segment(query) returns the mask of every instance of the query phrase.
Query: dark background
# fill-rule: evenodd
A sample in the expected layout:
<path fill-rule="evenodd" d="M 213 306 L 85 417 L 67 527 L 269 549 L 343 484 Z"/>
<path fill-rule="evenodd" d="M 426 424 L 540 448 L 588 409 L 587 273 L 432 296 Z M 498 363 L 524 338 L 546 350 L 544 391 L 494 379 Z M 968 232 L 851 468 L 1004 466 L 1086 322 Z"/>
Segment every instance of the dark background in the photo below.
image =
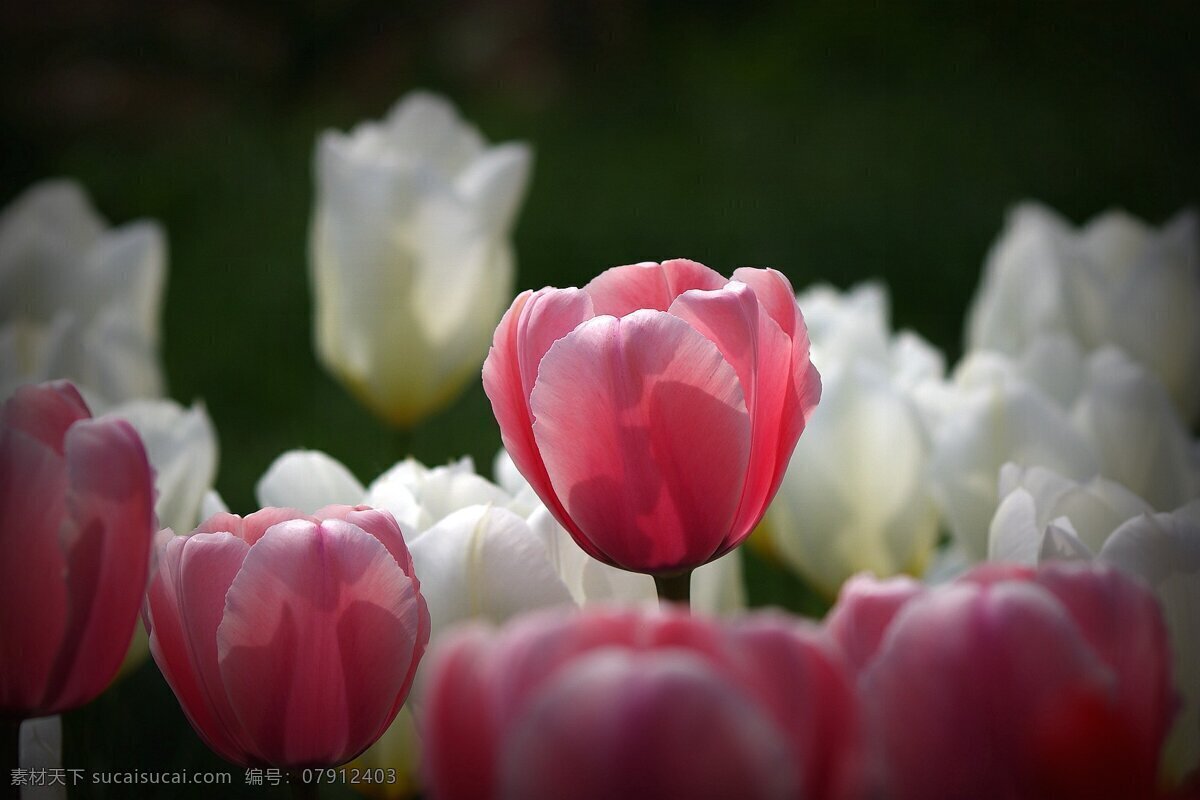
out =
<path fill-rule="evenodd" d="M 1200 173 L 1200 6 L 1188 2 L 762 3 L 513 0 L 509 2 L 43 1 L 0 4 L 0 203 L 42 177 L 61 175 L 80 179 L 110 221 L 156 217 L 168 231 L 170 254 L 163 351 L 172 397 L 205 400 L 222 442 L 218 488 L 236 512 L 252 510 L 254 483 L 277 454 L 298 445 L 327 450 L 367 482 L 408 451 L 430 464 L 468 453 L 486 470 L 500 440 L 480 385 L 412 433 L 389 433 L 317 367 L 312 351 L 306 257 L 313 143 L 319 131 L 381 116 L 408 89 L 426 87 L 449 95 L 490 140 L 526 139 L 536 147 L 534 178 L 515 234 L 520 288 L 582 284 L 607 266 L 686 255 L 726 273 L 738 265 L 775 266 L 801 288 L 819 279 L 844 286 L 875 276 L 889 283 L 897 326 L 914 328 L 956 358 L 960 351 L 963 314 L 1007 207 L 1024 198 L 1041 199 L 1077 222 L 1118 205 L 1157 224 L 1197 197 Z M 152 663 L 89 708 L 68 716 L 66 766 L 93 769 L 229 769 L 197 743 Z M 778 600 L 781 575 L 754 561 L 752 599 Z M 245 787 L 234 768 L 234 791 L 265 798 L 271 790 Z M 171 790 L 156 796 L 230 796 L 229 792 Z M 108 797 L 154 796 L 109 788 Z"/>

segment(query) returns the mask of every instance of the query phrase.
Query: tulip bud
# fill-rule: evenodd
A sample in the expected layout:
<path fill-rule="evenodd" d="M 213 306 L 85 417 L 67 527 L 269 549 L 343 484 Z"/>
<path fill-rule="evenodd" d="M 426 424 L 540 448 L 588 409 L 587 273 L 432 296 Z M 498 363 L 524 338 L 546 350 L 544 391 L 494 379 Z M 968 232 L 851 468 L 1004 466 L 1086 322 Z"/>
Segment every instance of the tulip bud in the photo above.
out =
<path fill-rule="evenodd" d="M 188 536 L 159 535 L 157 574 L 147 590 L 144 615 L 153 656 L 199 736 L 222 757 L 242 765 L 266 764 L 283 768 L 337 766 L 362 752 L 386 730 L 405 700 L 429 637 L 429 615 L 401 531 L 389 514 L 369 509 L 331 506 L 310 517 L 288 509 L 267 508 L 243 519 L 231 514 L 216 514 Z"/>
<path fill-rule="evenodd" d="M 500 322 L 482 375 L 508 454 L 542 500 L 584 551 L 607 564 L 665 577 L 689 571 L 728 552 L 745 540 L 764 514 L 779 485 L 790 455 L 820 395 L 820 377 L 810 362 L 805 324 L 786 277 L 770 269 L 738 269 L 730 281 L 697 262 L 677 260 L 610 268 L 581 289 L 545 289 L 521 294 Z"/>

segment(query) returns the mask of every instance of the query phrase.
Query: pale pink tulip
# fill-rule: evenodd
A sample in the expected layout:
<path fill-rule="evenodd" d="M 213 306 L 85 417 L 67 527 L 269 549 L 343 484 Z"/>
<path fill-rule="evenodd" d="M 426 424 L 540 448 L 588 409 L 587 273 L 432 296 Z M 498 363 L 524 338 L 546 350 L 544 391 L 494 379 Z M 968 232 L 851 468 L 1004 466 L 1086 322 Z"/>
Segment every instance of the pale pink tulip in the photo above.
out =
<path fill-rule="evenodd" d="M 775 494 L 804 425 L 820 395 L 820 378 L 810 361 L 807 332 L 788 280 L 775 270 L 743 268 L 729 280 L 697 262 L 678 260 L 609 268 L 582 289 L 544 289 L 519 295 L 498 326 L 482 377 L 509 454 L 539 496 L 586 552 L 603 562 L 635 571 L 666 575 L 694 568 L 728 552 L 749 536 Z"/>
<path fill-rule="evenodd" d="M 558 612 L 527 615 L 498 632 L 481 627 L 463 628 L 434 653 L 422 719 L 430 795 L 443 800 L 646 797 L 663 798 L 856 798 L 860 766 L 858 710 L 851 682 L 837 649 L 815 628 L 776 616 L 756 616 L 724 624 L 676 612 Z"/>
<path fill-rule="evenodd" d="M 231 762 L 291 768 L 338 765 L 358 755 L 385 731 L 406 698 L 430 632 L 429 616 L 401 531 L 390 514 L 365 507 L 329 506 L 309 517 L 290 509 L 268 508 L 243 518 L 228 513 L 216 514 L 186 538 L 160 533 L 157 572 L 148 589 L 144 614 L 153 655 L 196 731 L 211 748 Z"/>
<path fill-rule="evenodd" d="M 56 714 L 89 702 L 111 682 L 129 646 L 145 586 L 154 531 L 153 476 L 141 441 L 129 423 L 117 420 L 94 420 L 79 393 L 66 381 L 19 387 L 0 412 L 0 717 L 25 718 Z"/>
<path fill-rule="evenodd" d="M 868 577 L 851 580 L 828 620 L 829 628 L 861 665 L 860 690 L 888 798 L 931 800 L 971 797 L 982 800 L 1134 798 L 1156 797 L 1159 756 L 1176 706 L 1171 681 L 1167 634 L 1155 598 L 1146 589 L 1111 568 L 1059 563 L 1038 571 L 1006 565 L 983 566 L 948 585 L 922 590 L 894 581 L 872 587 Z"/>

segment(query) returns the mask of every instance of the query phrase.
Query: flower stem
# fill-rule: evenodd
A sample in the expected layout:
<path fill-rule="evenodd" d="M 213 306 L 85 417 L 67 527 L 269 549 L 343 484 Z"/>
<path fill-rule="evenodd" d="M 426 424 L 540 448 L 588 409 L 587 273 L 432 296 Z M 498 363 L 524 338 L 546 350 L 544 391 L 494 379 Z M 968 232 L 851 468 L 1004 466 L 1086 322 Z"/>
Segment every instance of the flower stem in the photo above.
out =
<path fill-rule="evenodd" d="M 691 601 L 691 586 L 692 570 L 688 569 L 682 572 L 669 575 L 655 575 L 654 579 L 657 592 L 660 602 L 668 602 L 680 604 L 690 611 Z"/>
<path fill-rule="evenodd" d="M 20 720 L 9 718 L 0 718 L 0 768 L 0 800 L 19 800 L 21 791 L 20 785 L 13 780 L 20 763 Z"/>

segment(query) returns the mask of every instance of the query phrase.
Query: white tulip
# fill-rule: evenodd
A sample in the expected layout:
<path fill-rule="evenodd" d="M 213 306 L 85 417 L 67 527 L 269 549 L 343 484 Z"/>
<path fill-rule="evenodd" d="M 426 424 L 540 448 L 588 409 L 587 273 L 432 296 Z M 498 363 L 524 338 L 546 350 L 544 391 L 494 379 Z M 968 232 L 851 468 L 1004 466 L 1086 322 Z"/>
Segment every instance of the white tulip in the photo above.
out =
<path fill-rule="evenodd" d="M 198 402 L 186 409 L 173 400 L 159 400 L 135 400 L 107 409 L 102 416 L 123 418 L 136 429 L 144 445 L 155 474 L 156 503 L 155 510 L 160 528 L 170 528 L 178 534 L 187 534 L 201 522 L 202 500 L 214 483 L 218 459 L 218 444 L 213 424 L 203 404 Z"/>
<path fill-rule="evenodd" d="M 989 527 L 989 559 L 1035 565 L 1043 549 L 1046 530 L 1052 525 L 1070 532 L 1092 552 L 1097 552 L 1114 530 L 1127 520 L 1154 511 L 1145 501 L 1120 483 L 1098 477 L 1085 481 L 1072 480 L 1044 467 L 1023 468 L 1013 463 L 1006 463 L 1001 470 L 999 484 L 1000 503 Z"/>
<path fill-rule="evenodd" d="M 765 531 L 774 552 L 822 593 L 833 598 L 846 578 L 864 569 L 880 576 L 923 571 L 936 541 L 938 519 L 927 476 L 929 442 L 911 393 L 926 381 L 940 381 L 945 370 L 942 355 L 910 331 L 891 335 L 886 288 L 876 283 L 865 283 L 843 293 L 825 285 L 811 288 L 797 296 L 809 329 L 812 360 L 822 374 L 822 402 L 807 422 L 777 496 L 768 511 Z"/>
<path fill-rule="evenodd" d="M 1155 510 L 1174 509 L 1200 494 L 1200 462 L 1197 458 L 1194 442 L 1160 382 L 1142 366 L 1130 360 L 1119 350 L 1104 348 L 1093 353 L 1088 360 L 1085 385 L 1071 412 L 1074 425 L 1093 445 L 1099 459 L 1099 472 L 1106 477 L 1118 481 L 1149 502 Z"/>
<path fill-rule="evenodd" d="M 1115 211 L 1099 216 L 1078 231 L 1050 209 L 1034 204 L 1023 204 L 1011 212 L 1005 229 L 989 254 L 982 281 L 968 314 L 968 348 L 996 350 L 1017 357 L 1035 340 L 1047 334 L 1068 334 L 1087 350 L 1113 344 L 1154 373 L 1166 386 L 1180 414 L 1190 423 L 1200 419 L 1200 278 L 1200 219 L 1194 211 L 1182 211 L 1157 231 L 1124 212 Z"/>
<path fill-rule="evenodd" d="M 315 338 L 318 357 L 363 403 L 392 424 L 410 425 L 450 401 L 470 377 L 477 376 L 496 325 L 513 294 L 514 258 L 509 236 L 527 184 L 532 155 L 525 143 L 510 143 L 489 147 L 477 130 L 462 120 L 447 99 L 417 91 L 401 99 L 382 122 L 362 122 L 348 134 L 327 130 L 316 147 L 316 200 L 311 229 L 311 275 L 315 306 Z"/>
<path fill-rule="evenodd" d="M 998 353 L 978 351 L 969 354 L 956 368 L 950 383 L 929 388 L 920 398 L 934 437 L 930 468 L 935 498 L 958 546 L 970 562 L 987 557 L 989 524 L 999 503 L 998 478 L 1002 466 L 1009 461 L 1022 466 L 1044 466 L 1073 479 L 1089 479 L 1099 472 L 1099 461 L 1093 443 L 1071 424 L 1070 413 L 1030 378 L 1038 373 L 1039 360 L 1016 362 Z"/>
<path fill-rule="evenodd" d="M 70 379 L 106 404 L 162 394 L 163 378 L 158 360 L 160 306 L 165 282 L 165 238 L 158 225 L 143 220 L 112 229 L 93 209 L 82 189 L 72 181 L 54 180 L 32 186 L 0 214 L 0 397 L 9 395 L 19 384 L 57 378 Z"/>
<path fill-rule="evenodd" d="M 1163 756 L 1168 775 L 1176 781 L 1200 766 L 1200 500 L 1194 500 L 1172 512 L 1154 513 L 1146 503 L 1122 485 L 1099 478 L 1080 483 L 1041 468 L 1023 470 L 1009 463 L 1003 470 L 1001 484 L 1007 492 L 989 526 L 992 558 L 1035 565 L 1052 560 L 1088 560 L 1097 558 L 1138 577 L 1154 590 L 1162 606 L 1172 643 L 1175 681 L 1182 695 L 1183 707 L 1174 724 Z"/>

